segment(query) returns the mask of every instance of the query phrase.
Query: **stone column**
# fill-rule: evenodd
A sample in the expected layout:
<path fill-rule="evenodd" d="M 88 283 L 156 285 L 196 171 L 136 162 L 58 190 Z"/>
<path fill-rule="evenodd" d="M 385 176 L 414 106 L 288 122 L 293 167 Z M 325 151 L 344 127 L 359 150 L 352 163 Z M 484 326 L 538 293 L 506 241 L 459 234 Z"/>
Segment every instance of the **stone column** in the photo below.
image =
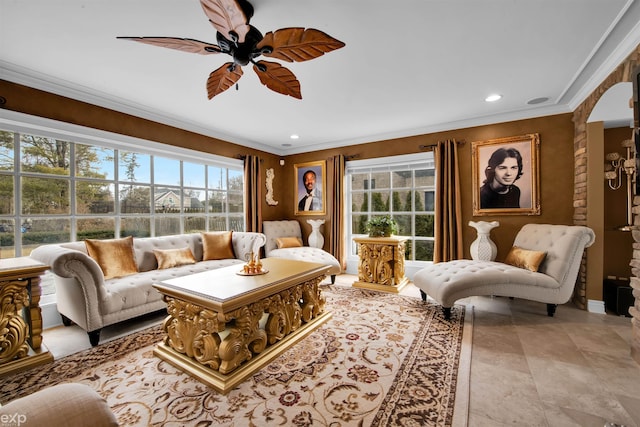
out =
<path fill-rule="evenodd" d="M 634 241 L 633 246 L 633 253 L 630 265 L 632 269 L 632 276 L 630 279 L 630 283 L 633 290 L 633 295 L 635 299 L 634 305 L 630 307 L 629 312 L 632 316 L 631 321 L 632 325 L 631 350 L 631 355 L 634 360 L 640 364 L 640 230 L 634 230 L 632 233 Z M 640 225 L 640 196 L 635 196 L 633 202 L 633 206 L 632 210 L 634 217 L 634 225 Z"/>

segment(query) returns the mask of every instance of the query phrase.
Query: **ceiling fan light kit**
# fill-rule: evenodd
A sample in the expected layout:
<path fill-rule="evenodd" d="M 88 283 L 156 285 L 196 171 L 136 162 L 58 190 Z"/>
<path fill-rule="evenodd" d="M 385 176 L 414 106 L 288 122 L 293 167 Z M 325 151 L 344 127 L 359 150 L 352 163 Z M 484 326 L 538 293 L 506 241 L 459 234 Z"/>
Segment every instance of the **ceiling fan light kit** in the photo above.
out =
<path fill-rule="evenodd" d="M 223 53 L 231 56 L 233 61 L 224 64 L 209 74 L 206 86 L 209 99 L 225 91 L 239 81 L 243 74 L 242 67 L 251 63 L 261 83 L 273 91 L 302 100 L 300 84 L 295 75 L 288 69 L 277 62 L 258 60 L 258 57 L 263 56 L 289 62 L 301 62 L 313 59 L 345 46 L 342 42 L 317 29 L 296 27 L 284 28 L 263 35 L 258 29 L 248 23 L 255 12 L 253 7 L 247 0 L 199 0 L 204 12 L 216 30 L 217 45 L 187 38 L 163 37 L 117 37 L 119 38 L 182 51 L 206 55 Z"/>

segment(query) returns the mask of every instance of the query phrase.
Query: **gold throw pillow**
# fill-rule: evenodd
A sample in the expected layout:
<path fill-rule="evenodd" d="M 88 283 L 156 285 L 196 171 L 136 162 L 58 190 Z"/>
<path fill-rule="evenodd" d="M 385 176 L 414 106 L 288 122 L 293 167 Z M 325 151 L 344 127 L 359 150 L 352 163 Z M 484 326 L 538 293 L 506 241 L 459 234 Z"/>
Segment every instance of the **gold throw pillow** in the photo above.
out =
<path fill-rule="evenodd" d="M 203 242 L 203 260 L 233 259 L 235 256 L 232 244 L 232 231 L 228 231 L 226 232 L 211 232 L 201 233 Z"/>
<path fill-rule="evenodd" d="M 514 245 L 509 252 L 504 262 L 508 264 L 535 272 L 538 272 L 539 267 L 546 257 L 546 252 L 522 249 Z"/>
<path fill-rule="evenodd" d="M 301 247 L 302 247 L 302 242 L 300 238 L 298 237 L 282 237 L 276 239 L 276 242 L 278 249 L 286 248 Z"/>
<path fill-rule="evenodd" d="M 132 235 L 121 239 L 98 240 L 86 239 L 85 243 L 88 254 L 92 258 L 98 263 L 106 279 L 126 276 L 132 274 L 138 273 L 138 268 L 135 259 Z"/>
<path fill-rule="evenodd" d="M 196 261 L 189 247 L 174 249 L 158 249 L 152 250 L 158 263 L 158 269 L 166 269 L 178 266 L 191 264 L 195 264 Z"/>

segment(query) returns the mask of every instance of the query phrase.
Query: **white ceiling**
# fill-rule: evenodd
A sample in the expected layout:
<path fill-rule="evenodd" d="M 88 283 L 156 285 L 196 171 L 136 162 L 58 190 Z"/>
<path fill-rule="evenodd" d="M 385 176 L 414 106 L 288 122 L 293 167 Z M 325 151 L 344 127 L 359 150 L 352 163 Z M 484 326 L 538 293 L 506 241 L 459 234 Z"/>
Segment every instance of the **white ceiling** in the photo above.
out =
<path fill-rule="evenodd" d="M 173 36 L 215 43 L 215 31 L 205 16 L 198 0 L 0 0 L 0 78 L 281 155 L 573 111 L 640 42 L 640 0 L 252 0 L 256 12 L 250 22 L 263 33 L 285 27 L 317 28 L 346 43 L 345 47 L 308 62 L 285 64 L 301 81 L 302 101 L 276 93 L 263 86 L 249 66 L 239 82 L 239 90 L 231 89 L 208 101 L 205 83 L 209 73 L 230 59 L 225 55 L 200 55 L 115 39 L 119 36 Z M 492 92 L 504 95 L 499 102 L 487 103 L 483 99 Z M 526 102 L 545 96 L 546 102 L 530 105 Z M 301 135 L 299 140 L 288 139 L 292 132 Z"/>

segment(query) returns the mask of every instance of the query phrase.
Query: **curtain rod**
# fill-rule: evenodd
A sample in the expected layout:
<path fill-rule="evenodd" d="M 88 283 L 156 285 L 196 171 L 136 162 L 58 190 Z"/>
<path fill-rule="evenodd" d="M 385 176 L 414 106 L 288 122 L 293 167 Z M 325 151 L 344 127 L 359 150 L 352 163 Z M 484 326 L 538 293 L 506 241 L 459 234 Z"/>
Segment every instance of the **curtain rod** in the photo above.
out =
<path fill-rule="evenodd" d="M 421 145 L 420 144 L 419 149 L 422 150 L 430 148 L 434 147 L 439 143 L 435 142 L 437 143 L 425 144 Z M 461 146 L 465 144 L 467 142 L 464 140 L 455 140 L 454 138 L 454 140 L 458 146 Z"/>

